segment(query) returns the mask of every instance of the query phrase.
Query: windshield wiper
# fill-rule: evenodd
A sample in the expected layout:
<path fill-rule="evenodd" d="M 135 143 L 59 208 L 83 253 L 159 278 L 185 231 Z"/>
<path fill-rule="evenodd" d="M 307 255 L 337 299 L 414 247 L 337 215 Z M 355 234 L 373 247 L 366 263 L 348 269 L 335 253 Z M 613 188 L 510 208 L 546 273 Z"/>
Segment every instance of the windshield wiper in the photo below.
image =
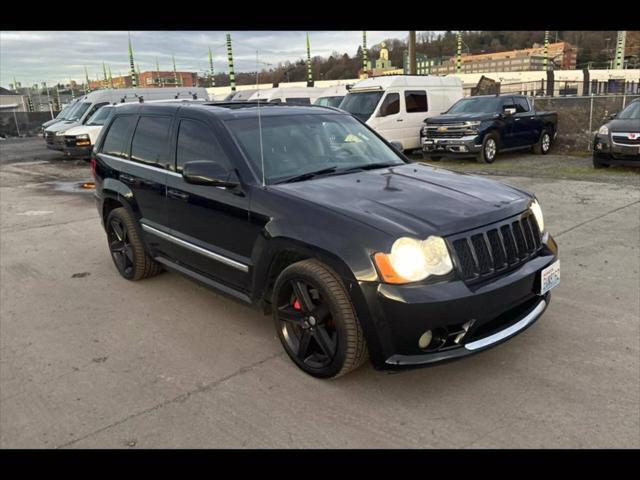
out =
<path fill-rule="evenodd" d="M 335 171 L 337 167 L 333 166 L 326 168 L 320 170 L 308 172 L 287 178 L 280 181 L 276 182 L 277 184 L 284 183 L 290 183 L 310 179 L 317 176 L 322 174 L 331 173 Z"/>
<path fill-rule="evenodd" d="M 403 165 L 401 164 L 392 163 L 386 162 L 379 162 L 377 163 L 367 164 L 353 167 L 341 170 L 339 172 L 348 172 L 364 170 L 370 170 L 380 168 L 398 166 Z"/>

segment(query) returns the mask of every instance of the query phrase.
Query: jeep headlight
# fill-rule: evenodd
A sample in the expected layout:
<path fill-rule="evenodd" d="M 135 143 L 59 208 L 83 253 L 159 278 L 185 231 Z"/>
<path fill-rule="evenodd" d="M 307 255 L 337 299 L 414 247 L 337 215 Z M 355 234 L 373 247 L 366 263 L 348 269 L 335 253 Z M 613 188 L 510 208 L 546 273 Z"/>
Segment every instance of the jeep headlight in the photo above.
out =
<path fill-rule="evenodd" d="M 544 231 L 544 221 L 542 211 L 540 206 L 537 200 L 534 199 L 534 200 L 531 205 L 530 208 L 537 222 L 540 232 L 543 233 Z"/>
<path fill-rule="evenodd" d="M 450 272 L 453 268 L 452 262 L 445 242 L 441 237 L 431 236 L 424 240 L 418 240 L 407 237 L 401 237 L 394 242 L 389 254 L 381 253 L 376 253 L 374 257 L 377 268 L 384 282 L 396 284 L 401 284 L 423 280 L 432 275 L 443 275 Z"/>
<path fill-rule="evenodd" d="M 605 125 L 602 125 L 598 131 L 599 134 L 604 135 L 608 135 L 609 131 L 608 127 Z"/>

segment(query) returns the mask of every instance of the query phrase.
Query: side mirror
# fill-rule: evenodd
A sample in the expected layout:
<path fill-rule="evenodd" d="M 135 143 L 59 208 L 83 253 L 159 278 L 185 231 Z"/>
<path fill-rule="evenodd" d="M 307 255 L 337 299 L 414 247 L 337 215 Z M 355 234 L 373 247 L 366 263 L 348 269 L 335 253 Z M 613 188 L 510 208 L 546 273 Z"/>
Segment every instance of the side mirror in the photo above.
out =
<path fill-rule="evenodd" d="M 182 174 L 185 181 L 190 184 L 223 187 L 235 187 L 239 185 L 238 179 L 234 172 L 228 170 L 215 162 L 204 160 L 191 161 L 184 164 Z"/>
<path fill-rule="evenodd" d="M 403 147 L 401 142 L 397 141 L 393 141 L 389 142 L 394 149 L 401 153 L 403 152 Z"/>
<path fill-rule="evenodd" d="M 614 113 L 610 115 L 609 118 L 611 120 L 615 119 L 617 115 L 617 113 Z"/>
<path fill-rule="evenodd" d="M 516 110 L 514 107 L 504 107 L 503 111 L 503 115 L 505 116 L 509 116 L 515 114 Z"/>

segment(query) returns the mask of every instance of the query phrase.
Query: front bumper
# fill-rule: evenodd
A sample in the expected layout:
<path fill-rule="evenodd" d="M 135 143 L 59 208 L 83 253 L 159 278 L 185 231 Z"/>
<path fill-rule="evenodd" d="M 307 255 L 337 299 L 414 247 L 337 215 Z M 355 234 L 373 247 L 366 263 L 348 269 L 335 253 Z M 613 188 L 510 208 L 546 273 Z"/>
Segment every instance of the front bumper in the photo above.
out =
<path fill-rule="evenodd" d="M 624 145 L 613 142 L 610 135 L 603 135 L 599 133 L 595 135 L 593 143 L 593 156 L 601 163 L 610 165 L 633 166 L 640 166 L 640 145 Z"/>
<path fill-rule="evenodd" d="M 397 285 L 370 283 L 360 283 L 367 311 L 357 313 L 372 320 L 377 336 L 377 345 L 370 359 L 377 369 L 393 369 L 428 365 L 471 355 L 497 345 L 525 330 L 541 316 L 550 302 L 550 293 L 540 296 L 540 271 L 557 260 L 557 244 L 549 235 L 539 255 L 506 274 L 480 284 L 470 285 L 458 280 L 428 285 L 413 284 Z M 448 339 L 445 346 L 437 350 L 422 350 L 418 344 L 419 337 L 428 330 Z"/>
<path fill-rule="evenodd" d="M 91 145 L 83 147 L 71 146 L 65 145 L 63 151 L 66 156 L 74 158 L 90 158 L 92 150 L 93 147 Z"/>
<path fill-rule="evenodd" d="M 470 135 L 457 138 L 443 138 L 421 137 L 421 143 L 423 152 L 427 154 L 454 155 L 458 156 L 470 155 L 474 155 L 481 151 L 482 147 L 482 142 L 479 135 Z"/>

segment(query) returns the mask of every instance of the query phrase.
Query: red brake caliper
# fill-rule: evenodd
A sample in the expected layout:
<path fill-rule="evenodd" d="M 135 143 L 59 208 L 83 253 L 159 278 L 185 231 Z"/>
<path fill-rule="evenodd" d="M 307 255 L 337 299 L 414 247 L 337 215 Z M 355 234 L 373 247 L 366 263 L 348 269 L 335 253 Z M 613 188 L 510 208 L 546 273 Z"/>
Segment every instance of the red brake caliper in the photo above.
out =
<path fill-rule="evenodd" d="M 296 310 L 301 310 L 301 306 L 299 300 L 297 299 L 296 298 L 293 304 L 293 308 Z"/>

